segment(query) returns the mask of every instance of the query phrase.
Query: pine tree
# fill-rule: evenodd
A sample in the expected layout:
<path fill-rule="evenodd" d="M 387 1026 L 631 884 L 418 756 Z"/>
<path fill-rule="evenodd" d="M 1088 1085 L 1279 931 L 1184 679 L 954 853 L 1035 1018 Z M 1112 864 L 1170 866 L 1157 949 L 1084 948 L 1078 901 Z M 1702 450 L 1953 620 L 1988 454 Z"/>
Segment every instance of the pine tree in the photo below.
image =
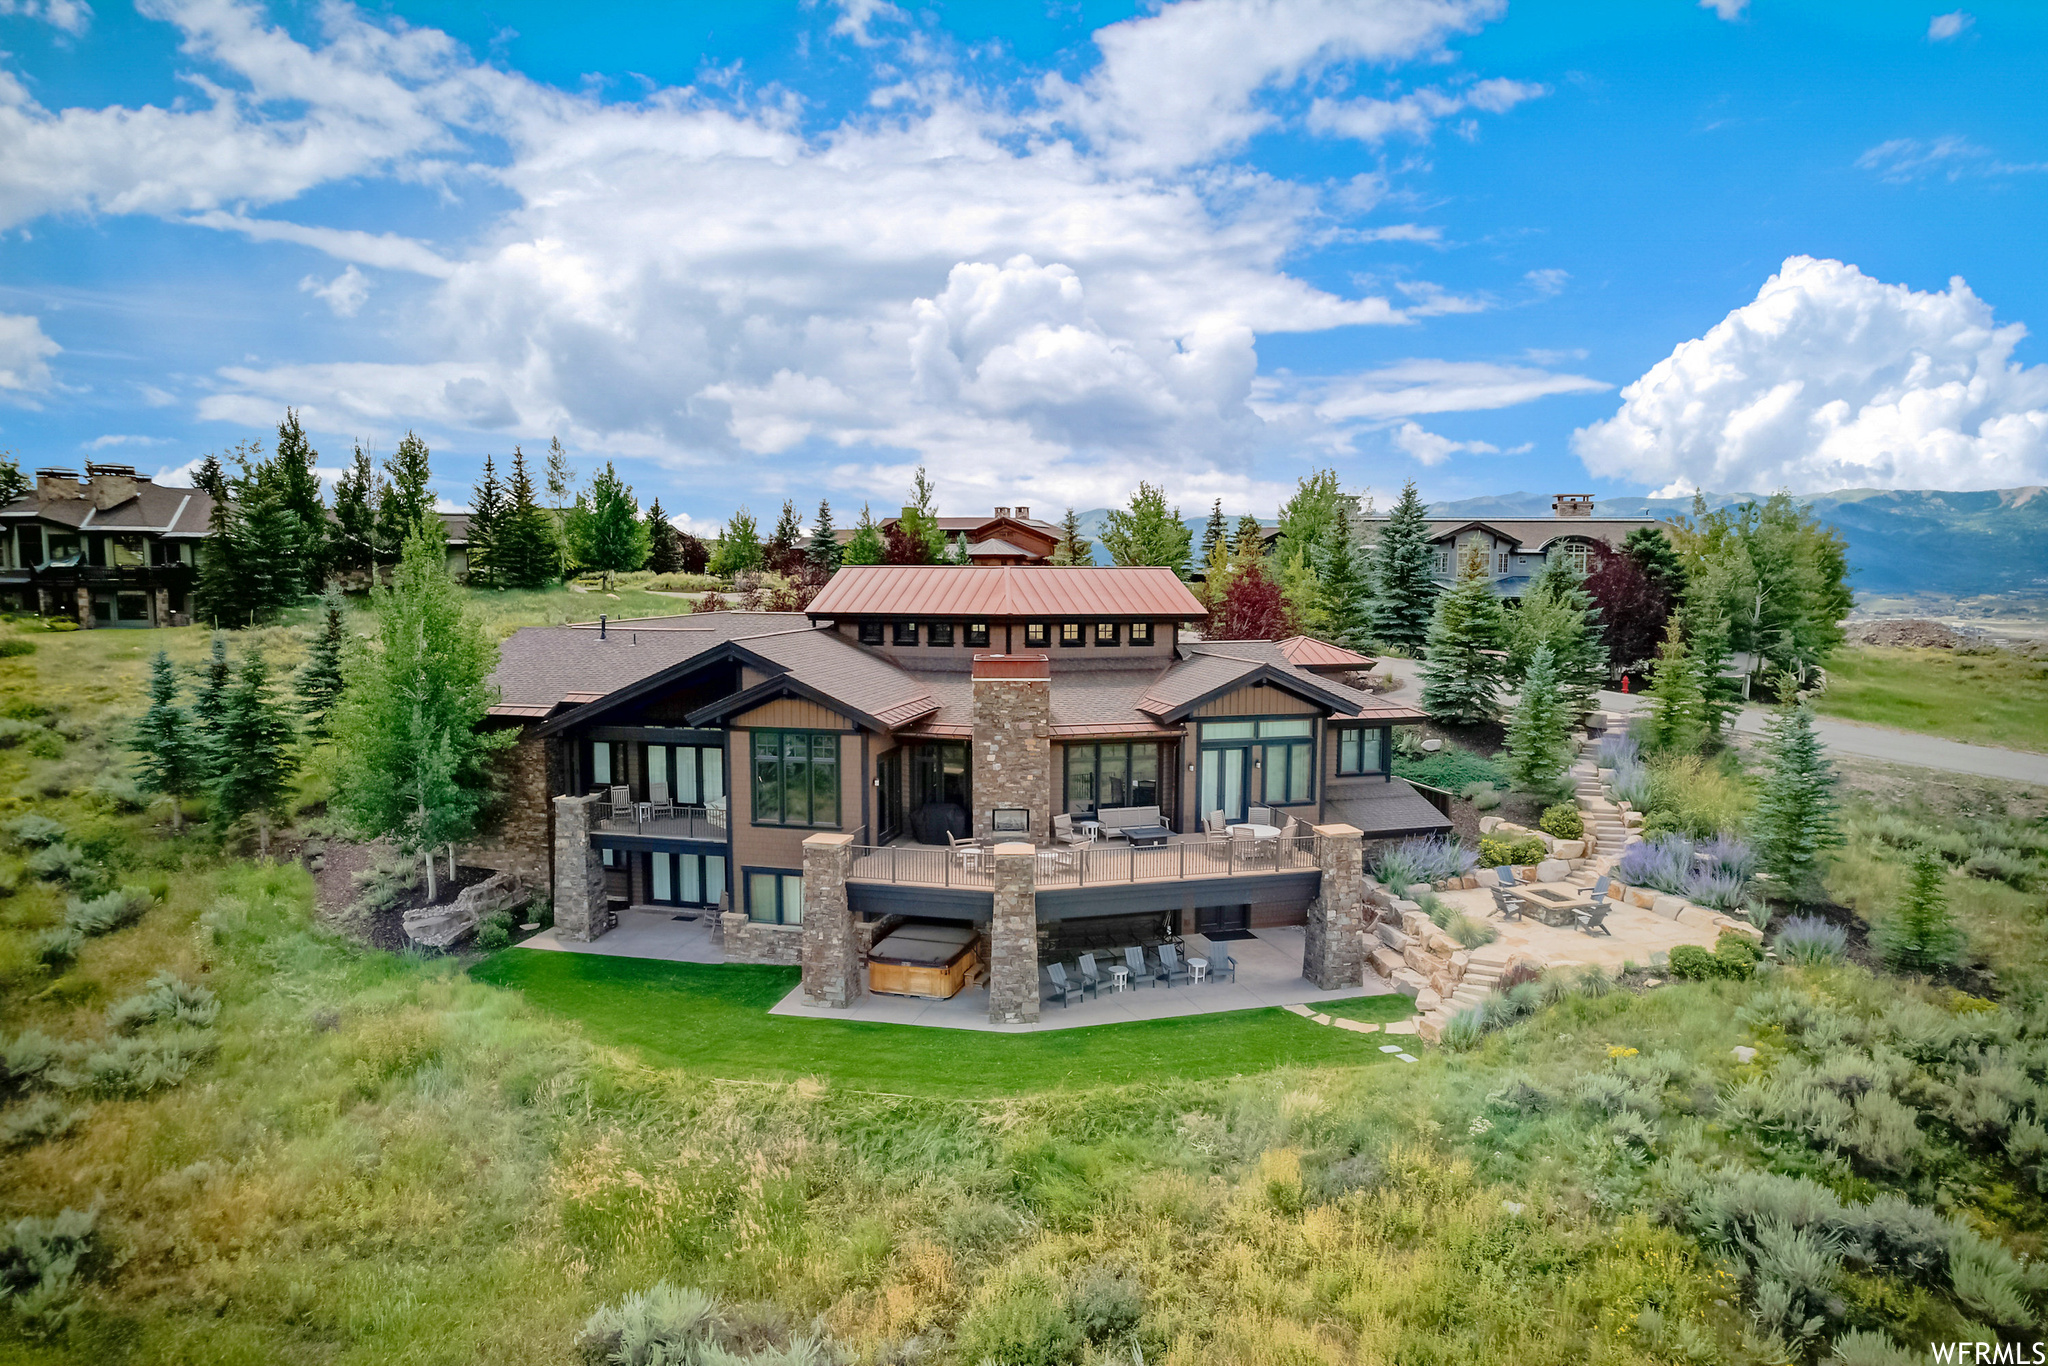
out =
<path fill-rule="evenodd" d="M 516 446 L 503 518 L 495 534 L 495 572 L 502 587 L 526 590 L 542 588 L 558 573 L 559 560 L 554 521 L 547 510 L 539 505 L 522 450 Z"/>
<path fill-rule="evenodd" d="M 785 499 L 777 523 L 763 549 L 763 567 L 774 574 L 793 579 L 801 575 L 804 558 L 802 528 L 792 500 Z"/>
<path fill-rule="evenodd" d="M 1935 973 L 1954 966 L 1965 948 L 1965 938 L 1949 906 L 1945 887 L 1946 871 L 1940 856 L 1924 846 L 1916 853 L 1911 866 L 1909 884 L 1893 914 L 1878 924 L 1875 937 L 1888 967 L 1901 972 Z"/>
<path fill-rule="evenodd" d="M 1470 724 L 1492 720 L 1498 716 L 1503 667 L 1499 652 L 1502 646 L 1503 618 L 1501 604 L 1485 572 L 1482 558 L 1476 554 L 1467 557 L 1456 585 L 1438 597 L 1427 640 L 1427 651 L 1423 669 L 1422 708 L 1436 719 Z"/>
<path fill-rule="evenodd" d="M 194 731 L 196 738 L 195 751 L 202 775 L 209 784 L 217 768 L 217 760 L 223 741 L 223 728 L 228 705 L 228 695 L 233 675 L 227 652 L 225 636 L 217 631 L 212 637 L 209 657 L 201 667 L 193 707 Z"/>
<path fill-rule="evenodd" d="M 1177 507 L 1169 510 L 1163 489 L 1141 481 L 1127 508 L 1110 510 L 1100 539 L 1116 566 L 1165 566 L 1185 577 L 1192 548 L 1193 532 L 1181 521 Z"/>
<path fill-rule="evenodd" d="M 285 505 L 281 494 L 272 481 L 253 476 L 237 481 L 241 503 L 235 523 L 238 538 L 233 557 L 235 580 L 234 603 L 235 619 L 226 624 L 240 626 L 270 621 L 303 595 L 306 573 L 300 558 L 305 538 L 298 519 Z"/>
<path fill-rule="evenodd" d="M 1763 769 L 1752 825 L 1760 865 L 1783 889 L 1787 896 L 1801 899 L 1817 886 L 1825 852 L 1841 843 L 1832 767 L 1824 755 L 1810 707 L 1797 699 L 1780 706 L 1766 724 L 1764 739 L 1760 747 Z"/>
<path fill-rule="evenodd" d="M 344 692 L 329 721 L 336 742 L 335 806 L 366 839 L 389 835 L 426 860 L 429 900 L 437 896 L 432 850 L 470 835 L 490 792 L 489 759 L 518 739 L 516 730 L 481 728 L 496 692 L 490 682 L 498 651 L 445 571 L 445 548 L 436 523 L 421 523 L 407 540 L 390 589 L 377 592 L 377 647 L 357 654 L 348 665 Z"/>
<path fill-rule="evenodd" d="M 380 485 L 369 456 L 358 442 L 351 469 L 336 483 L 333 534 L 334 567 L 341 572 L 361 571 L 374 577 L 376 548 L 376 510 L 380 497 Z"/>
<path fill-rule="evenodd" d="M 341 694 L 344 684 L 343 664 L 346 645 L 345 603 L 338 594 L 330 592 L 323 600 L 320 619 L 308 643 L 307 657 L 296 676 L 295 683 L 300 710 L 305 720 L 308 734 L 316 738 L 326 738 L 328 716 Z"/>
<path fill-rule="evenodd" d="M 9 452 L 0 453 L 0 508 L 6 507 L 30 494 L 34 487 L 32 480 L 23 474 L 13 453 Z"/>
<path fill-rule="evenodd" d="M 675 574 L 684 571 L 681 536 L 663 509 L 657 496 L 650 504 L 645 519 L 648 550 L 646 568 L 656 574 Z"/>
<path fill-rule="evenodd" d="M 1570 761 L 1570 733 L 1574 715 L 1567 710 L 1568 701 L 1560 687 L 1554 659 L 1548 645 L 1538 645 L 1521 682 L 1518 700 L 1507 731 L 1508 772 L 1518 790 L 1540 793 L 1551 793 Z"/>
<path fill-rule="evenodd" d="M 297 520 L 300 561 L 299 590 L 304 593 L 317 593 L 323 590 L 332 560 L 331 525 L 316 468 L 317 452 L 311 447 L 295 410 L 289 409 L 280 425 L 272 462 L 276 472 L 276 488 L 280 504 Z"/>
<path fill-rule="evenodd" d="M 409 430 L 384 468 L 387 476 L 378 508 L 377 531 L 380 551 L 387 555 L 395 553 L 408 538 L 414 525 L 425 519 L 435 520 L 435 497 L 428 486 L 431 475 L 429 447 L 413 432 Z"/>
<path fill-rule="evenodd" d="M 1094 561 L 1094 546 L 1091 540 L 1082 536 L 1079 516 L 1074 508 L 1068 507 L 1061 521 L 1061 533 L 1052 554 L 1051 563 L 1060 566 L 1079 566 L 1092 565 Z"/>
<path fill-rule="evenodd" d="M 1311 629 L 1328 641 L 1362 653 L 1368 646 L 1371 636 L 1369 567 L 1365 550 L 1346 529 L 1332 544 L 1321 548 L 1318 569 L 1318 586 Z"/>
<path fill-rule="evenodd" d="M 1377 535 L 1372 568 L 1374 595 L 1371 614 L 1373 635 L 1388 645 L 1411 652 L 1423 645 L 1432 631 L 1432 616 L 1439 590 L 1434 577 L 1435 553 L 1430 542 L 1426 509 L 1412 480 L 1405 484 L 1401 497 Z"/>
<path fill-rule="evenodd" d="M 200 791 L 205 778 L 200 738 L 189 713 L 178 703 L 179 687 L 176 672 L 166 652 L 159 650 L 151 663 L 150 706 L 138 722 L 128 747 L 138 756 L 137 786 L 170 800 L 173 833 L 182 830 L 182 800 Z"/>
<path fill-rule="evenodd" d="M 497 478 L 492 457 L 487 453 L 483 465 L 483 477 L 473 490 L 468 521 L 468 581 L 472 586 L 503 587 L 499 564 L 499 536 L 504 524 L 508 506 L 505 488 Z"/>
<path fill-rule="evenodd" d="M 1699 707 L 1702 731 L 1708 740 L 1718 741 L 1741 708 L 1741 678 L 1728 676 L 1730 624 L 1725 616 L 1703 606 L 1678 618 L 1689 623 L 1686 628 L 1701 696 Z"/>
<path fill-rule="evenodd" d="M 1607 656 L 1598 632 L 1598 611 L 1584 585 L 1584 577 L 1576 567 L 1562 557 L 1549 558 L 1523 594 L 1519 609 L 1510 616 L 1508 677 L 1518 679 L 1524 675 L 1537 646 L 1550 647 L 1558 680 L 1569 717 L 1583 716 L 1594 709 L 1607 679 Z"/>
<path fill-rule="evenodd" d="M 853 536 L 842 550 L 840 561 L 842 565 L 872 565 L 884 563 L 885 544 L 868 506 L 864 504 L 860 520 Z"/>
<path fill-rule="evenodd" d="M 570 521 L 572 551 L 579 565 L 601 573 L 606 590 L 614 587 L 616 573 L 637 571 L 646 561 L 648 552 L 648 534 L 640 519 L 639 510 L 631 488 L 620 480 L 611 461 L 606 463 L 601 473 L 593 476 L 587 503 L 580 499 Z"/>
<path fill-rule="evenodd" d="M 199 467 L 194 473 L 194 487 L 204 492 L 217 503 L 224 501 L 228 498 L 228 481 L 223 462 L 215 455 L 210 453 L 203 458 Z"/>
<path fill-rule="evenodd" d="M 1201 542 L 1201 560 L 1206 565 L 1216 557 L 1221 546 L 1226 556 L 1229 536 L 1229 525 L 1222 511 L 1220 497 L 1213 502 L 1211 515 L 1206 525 Z"/>
<path fill-rule="evenodd" d="M 551 437 L 545 473 L 545 485 L 552 514 L 549 525 L 553 546 L 554 565 L 550 577 L 566 580 L 570 576 L 573 560 L 567 530 L 571 508 L 582 501 L 576 490 L 577 471 L 568 464 L 566 453 L 557 437 Z"/>
<path fill-rule="evenodd" d="M 1233 573 L 1255 564 L 1261 564 L 1265 557 L 1264 528 L 1257 518 L 1249 514 L 1242 514 L 1237 524 L 1231 552 L 1231 568 Z"/>
<path fill-rule="evenodd" d="M 1622 544 L 1622 551 L 1636 561 L 1650 578 L 1663 589 L 1668 600 L 1676 602 L 1683 594 L 1687 585 L 1687 572 L 1672 541 L 1660 527 L 1642 527 L 1628 533 Z"/>
<path fill-rule="evenodd" d="M 215 820 L 224 825 L 253 814 L 259 830 L 259 856 L 267 859 L 271 824 L 282 812 L 296 765 L 292 753 L 294 734 L 290 720 L 271 693 L 268 668 L 259 649 L 246 650 L 241 670 L 227 697 L 212 793 Z"/>
<path fill-rule="evenodd" d="M 712 574 L 722 577 L 728 577 L 762 568 L 763 552 L 756 523 L 747 507 L 743 505 L 728 520 L 716 545 L 709 567 Z"/>
<path fill-rule="evenodd" d="M 210 455 L 211 472 L 204 465 L 195 477 L 208 477 L 214 489 L 207 534 L 199 549 L 199 568 L 195 589 L 195 606 L 200 617 L 217 627 L 246 625 L 242 604 L 243 578 L 238 557 L 242 537 L 239 510 L 218 462 Z"/>
<path fill-rule="evenodd" d="M 831 511 L 828 500 L 822 498 L 813 524 L 806 555 L 812 574 L 820 578 L 829 578 L 839 566 L 841 551 L 832 523 Z"/>
<path fill-rule="evenodd" d="M 1651 736 L 1654 747 L 1660 750 L 1690 752 L 1697 749 L 1704 733 L 1703 699 L 1696 664 L 1677 617 L 1671 619 L 1653 671 L 1649 695 L 1652 700 Z"/>

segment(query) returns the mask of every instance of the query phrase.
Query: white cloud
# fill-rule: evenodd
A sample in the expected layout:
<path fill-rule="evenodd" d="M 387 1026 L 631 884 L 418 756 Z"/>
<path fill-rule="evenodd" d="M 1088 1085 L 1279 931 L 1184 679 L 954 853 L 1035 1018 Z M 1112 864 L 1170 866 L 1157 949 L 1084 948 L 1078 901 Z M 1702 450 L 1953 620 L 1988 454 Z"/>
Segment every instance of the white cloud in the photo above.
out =
<path fill-rule="evenodd" d="M 1953 40 L 1974 24 L 1974 16 L 1964 11 L 1959 10 L 1934 16 L 1930 21 L 1927 36 L 1929 41 L 1939 42 Z"/>
<path fill-rule="evenodd" d="M 1601 392 L 1613 387 L 1603 381 L 1531 367 L 1491 363 L 1416 359 L 1311 385 L 1313 412 L 1327 421 L 1382 420 L 1442 412 L 1481 410 L 1513 406 L 1547 396 Z"/>
<path fill-rule="evenodd" d="M 337 260 L 414 273 L 435 278 L 447 278 L 457 267 L 422 243 L 390 233 L 373 234 L 357 230 L 343 230 L 253 218 L 216 210 L 191 215 L 182 220 L 193 225 L 240 232 L 258 242 L 283 241 L 311 247 Z"/>
<path fill-rule="evenodd" d="M 1493 113 L 1504 113 L 1520 103 L 1549 93 L 1542 85 L 1497 78 L 1481 81 L 1465 89 L 1448 91 L 1434 87 L 1425 87 L 1393 99 L 1358 98 L 1349 100 L 1317 99 L 1311 107 L 1307 125 L 1314 131 L 1376 144 L 1395 134 L 1425 139 L 1443 119 L 1470 108 Z"/>
<path fill-rule="evenodd" d="M 1441 243 L 1443 230 L 1437 226 L 1428 226 L 1410 223 L 1393 225 L 1363 230 L 1356 234 L 1356 239 L 1365 242 L 1405 241 L 1435 245 Z"/>
<path fill-rule="evenodd" d="M 1699 8 L 1713 10 L 1718 18 L 1725 21 L 1735 21 L 1744 17 L 1749 0 L 1698 0 Z"/>
<path fill-rule="evenodd" d="M 1558 268 L 1542 268 L 1525 272 L 1524 279 L 1539 298 L 1553 297 L 1562 291 L 1570 278 L 1569 272 Z"/>
<path fill-rule="evenodd" d="M 0 16 L 19 17 L 45 22 L 72 36 L 81 36 L 89 25 L 92 14 L 91 6 L 80 0 L 0 0 Z"/>
<path fill-rule="evenodd" d="M 2048 162 L 2014 163 L 1997 158 L 1990 150 L 1959 136 L 1950 135 L 1928 141 L 1907 138 L 1889 140 L 1871 147 L 1858 157 L 1857 167 L 1874 172 L 1887 182 L 1905 184 L 1929 175 L 1943 175 L 1952 182 L 1968 176 L 2025 174 L 2048 171 Z"/>
<path fill-rule="evenodd" d="M 17 395 L 17 401 L 26 401 L 26 395 L 48 391 L 53 380 L 47 359 L 62 350 L 56 342 L 43 333 L 39 319 L 33 316 L 0 313 L 0 396 Z"/>
<path fill-rule="evenodd" d="M 133 446 L 145 447 L 170 443 L 170 438 L 154 437 L 143 435 L 117 434 L 105 434 L 82 443 L 83 448 L 90 451 L 98 451 L 116 447 Z"/>
<path fill-rule="evenodd" d="M 1701 487 L 1810 491 L 1845 487 L 1987 489 L 2048 481 L 2048 366 L 2022 366 L 2011 358 L 2026 328 L 1995 323 L 1992 309 L 1956 277 L 1945 292 L 1924 292 L 1878 281 L 1839 261 L 1792 257 L 1766 282 L 1755 301 L 1736 309 L 1699 339 L 1686 342 L 1623 391 L 1617 415 L 1575 432 L 1571 443 L 1592 474 L 1646 484 L 1683 478 Z"/>
<path fill-rule="evenodd" d="M 1465 452 L 1485 454 L 1499 454 L 1499 447 L 1482 441 L 1457 441 L 1429 431 L 1412 421 L 1405 421 L 1394 429 L 1391 438 L 1395 447 L 1427 467 L 1436 465 L 1455 453 Z"/>
<path fill-rule="evenodd" d="M 355 265 L 350 264 L 342 273 L 325 282 L 310 274 L 299 281 L 299 290 L 311 293 L 325 301 L 336 316 L 354 317 L 369 294 L 368 280 Z"/>
<path fill-rule="evenodd" d="M 873 46 L 880 41 L 869 32 L 870 25 L 878 19 L 901 22 L 907 17 L 898 7 L 883 0 L 833 0 L 841 14 L 831 27 L 832 34 L 851 38 L 857 45 L 864 47 Z"/>

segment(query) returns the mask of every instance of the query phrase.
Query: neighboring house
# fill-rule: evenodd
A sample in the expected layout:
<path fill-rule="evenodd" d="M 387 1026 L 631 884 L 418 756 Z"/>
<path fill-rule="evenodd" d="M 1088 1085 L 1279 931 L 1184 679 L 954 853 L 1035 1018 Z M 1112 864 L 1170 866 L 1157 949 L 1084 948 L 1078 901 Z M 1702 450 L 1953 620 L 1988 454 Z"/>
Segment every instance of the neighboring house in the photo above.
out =
<path fill-rule="evenodd" d="M 82 482 L 74 470 L 56 468 L 36 470 L 34 492 L 0 510 L 0 601 L 12 610 L 72 618 L 85 627 L 152 627 L 190 624 L 190 594 L 196 578 L 199 552 L 213 509 L 213 499 L 200 489 L 159 486 L 129 466 L 93 463 Z"/>
<path fill-rule="evenodd" d="M 1595 517 L 1593 495 L 1561 494 L 1552 499 L 1552 518 L 1430 518 L 1429 528 L 1435 554 L 1435 575 L 1442 584 L 1454 582 L 1466 555 L 1478 555 L 1500 596 L 1517 600 L 1551 557 L 1564 558 L 1584 570 L 1591 570 L 1596 544 L 1618 550 L 1626 536 L 1637 529 L 1665 525 L 1655 518 Z M 1355 518 L 1360 535 L 1370 539 L 1388 519 L 1384 514 Z"/>
<path fill-rule="evenodd" d="M 502 645 L 492 723 L 523 731 L 508 761 L 510 807 L 496 863 L 551 880 L 559 933 L 576 938 L 603 933 L 607 902 L 719 908 L 728 960 L 806 963 L 806 908 L 839 906 L 862 936 L 895 915 L 988 927 L 996 905 L 995 866 L 1005 841 L 1036 848 L 1035 938 L 1055 942 L 1135 919 L 1201 933 L 1302 922 L 1322 882 L 1316 826 L 1352 826 L 1370 841 L 1449 830 L 1448 819 L 1390 770 L 1392 726 L 1421 723 L 1422 714 L 1292 664 L 1281 642 L 1199 641 L 1180 632 L 1206 612 L 1169 569 L 851 565 L 840 570 L 804 614 L 723 613 L 518 631 Z M 1142 849 L 1123 839 L 1076 844 L 1089 823 L 1162 825 Z M 1239 824 L 1266 806 L 1265 833 L 1212 840 L 1202 833 L 1205 812 Z M 666 795 L 682 807 L 673 815 L 610 806 L 611 788 L 636 803 Z M 808 887 L 807 860 L 827 845 L 846 866 Z M 1016 925 L 980 961 L 1022 952 Z"/>
<path fill-rule="evenodd" d="M 980 565 L 1020 565 L 1048 563 L 1062 534 L 1058 525 L 1031 518 L 1029 506 L 995 507 L 989 517 L 939 517 L 935 519 L 950 546 L 963 536 L 967 539 L 969 563 Z M 835 536 L 842 545 L 851 540 L 857 528 L 835 528 Z M 875 523 L 884 533 L 901 522 L 901 516 L 890 516 Z"/>

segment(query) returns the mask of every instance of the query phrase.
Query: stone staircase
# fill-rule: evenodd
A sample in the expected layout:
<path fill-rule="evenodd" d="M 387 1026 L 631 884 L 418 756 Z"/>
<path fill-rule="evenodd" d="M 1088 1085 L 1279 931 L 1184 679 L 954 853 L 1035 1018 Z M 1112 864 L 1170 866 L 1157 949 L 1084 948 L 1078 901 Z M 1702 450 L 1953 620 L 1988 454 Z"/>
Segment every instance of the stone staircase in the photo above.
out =
<path fill-rule="evenodd" d="M 1582 743 L 1580 755 L 1570 770 L 1576 800 L 1585 822 L 1589 854 L 1609 858 L 1618 857 L 1629 833 L 1621 811 L 1607 796 L 1599 780 L 1596 764 L 1598 741 L 1590 736 Z M 1583 885 L 1590 885 L 1590 878 Z"/>
<path fill-rule="evenodd" d="M 1452 995 L 1417 1020 L 1418 1033 L 1424 1040 L 1433 1043 L 1439 1038 L 1443 1027 L 1452 1017 L 1481 1003 L 1505 972 L 1511 959 L 1508 952 L 1495 946 L 1486 946 L 1473 952 Z"/>

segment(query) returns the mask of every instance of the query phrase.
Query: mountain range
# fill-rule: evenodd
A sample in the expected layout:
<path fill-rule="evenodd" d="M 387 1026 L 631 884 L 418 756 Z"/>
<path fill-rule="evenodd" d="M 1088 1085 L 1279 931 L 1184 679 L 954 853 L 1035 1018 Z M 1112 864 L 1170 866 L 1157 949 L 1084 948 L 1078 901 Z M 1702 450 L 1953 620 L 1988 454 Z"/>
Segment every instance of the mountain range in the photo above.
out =
<path fill-rule="evenodd" d="M 1862 605 L 1899 599 L 2048 598 L 2048 488 L 2030 486 L 1981 492 L 1849 489 L 1803 497 L 1821 520 L 1836 527 L 1848 543 L 1853 586 Z M 1430 504 L 1435 517 L 1549 517 L 1551 495 L 1516 492 Z M 1691 495 L 1678 498 L 1632 497 L 1599 501 L 1596 516 L 1682 516 L 1692 511 Z M 1098 547 L 1109 509 L 1093 509 L 1080 514 L 1082 533 L 1097 542 L 1099 562 L 1108 561 Z M 1710 509 L 1761 499 L 1751 493 L 1705 494 Z M 1206 514 L 1185 520 L 1199 538 L 1207 522 Z"/>

